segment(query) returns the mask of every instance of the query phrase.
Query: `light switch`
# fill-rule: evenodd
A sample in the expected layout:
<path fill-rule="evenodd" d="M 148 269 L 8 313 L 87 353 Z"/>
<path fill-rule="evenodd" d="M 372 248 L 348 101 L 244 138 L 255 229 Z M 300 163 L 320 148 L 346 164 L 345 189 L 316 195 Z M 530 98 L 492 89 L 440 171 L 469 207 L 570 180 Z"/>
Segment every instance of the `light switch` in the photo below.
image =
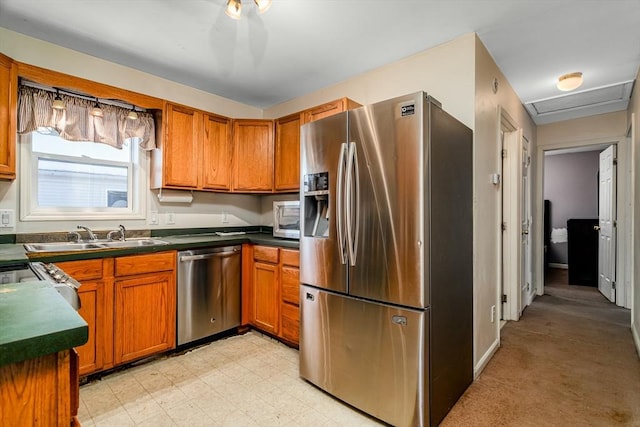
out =
<path fill-rule="evenodd" d="M 3 209 L 5 210 L 0 210 L 0 227 L 3 228 L 11 228 L 15 227 L 15 219 L 14 210 L 10 209 Z"/>

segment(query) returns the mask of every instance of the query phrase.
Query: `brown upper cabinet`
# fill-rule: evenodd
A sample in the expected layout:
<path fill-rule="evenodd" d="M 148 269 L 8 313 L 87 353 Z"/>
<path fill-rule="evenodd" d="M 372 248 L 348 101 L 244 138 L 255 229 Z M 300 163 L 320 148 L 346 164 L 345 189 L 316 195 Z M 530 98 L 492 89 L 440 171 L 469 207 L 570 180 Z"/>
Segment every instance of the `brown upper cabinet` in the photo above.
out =
<path fill-rule="evenodd" d="M 4 55 L 0 54 L 0 179 L 7 180 L 12 180 L 16 178 L 15 158 L 16 146 L 17 100 L 17 94 L 18 76 L 16 63 L 10 58 Z"/>
<path fill-rule="evenodd" d="M 298 113 L 275 120 L 275 166 L 274 187 L 275 191 L 281 192 L 292 191 L 298 191 L 300 179 L 299 173 L 300 169 L 300 128 L 302 121 L 302 113 Z"/>
<path fill-rule="evenodd" d="M 272 192 L 274 177 L 274 137 L 272 120 L 255 120 L 241 119 L 233 121 L 233 137 L 234 151 L 233 174 L 233 190 L 239 192 Z"/>
<path fill-rule="evenodd" d="M 207 113 L 187 107 L 166 103 L 163 115 L 157 117 L 158 148 L 152 152 L 152 166 L 151 188 L 166 188 L 200 190 L 208 189 L 223 191 L 230 191 L 231 135 L 231 119 Z"/>
<path fill-rule="evenodd" d="M 299 192 L 300 180 L 300 125 L 340 113 L 361 106 L 361 105 L 347 98 L 342 98 L 275 120 L 275 165 L 274 188 L 275 192 Z"/>
<path fill-rule="evenodd" d="M 343 112 L 352 109 L 360 107 L 361 105 L 347 98 L 342 98 L 308 109 L 303 112 L 303 124 L 311 122 Z"/>

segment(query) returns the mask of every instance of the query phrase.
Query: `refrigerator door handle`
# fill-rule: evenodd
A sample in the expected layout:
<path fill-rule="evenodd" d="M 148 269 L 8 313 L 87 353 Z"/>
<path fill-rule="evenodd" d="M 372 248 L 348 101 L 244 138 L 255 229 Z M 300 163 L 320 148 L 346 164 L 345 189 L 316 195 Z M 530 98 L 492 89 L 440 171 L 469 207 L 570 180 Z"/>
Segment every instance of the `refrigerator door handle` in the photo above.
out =
<path fill-rule="evenodd" d="M 347 166 L 346 191 L 346 218 L 347 243 L 350 263 L 351 267 L 356 265 L 359 228 L 359 176 L 356 146 L 354 142 L 350 142 L 348 155 Z"/>
<path fill-rule="evenodd" d="M 338 247 L 340 254 L 340 260 L 343 265 L 347 263 L 345 247 L 345 235 L 344 224 L 345 220 L 344 209 L 344 188 L 345 158 L 347 150 L 347 143 L 341 143 L 340 154 L 338 164 L 336 195 L 336 217 L 338 240 Z"/>

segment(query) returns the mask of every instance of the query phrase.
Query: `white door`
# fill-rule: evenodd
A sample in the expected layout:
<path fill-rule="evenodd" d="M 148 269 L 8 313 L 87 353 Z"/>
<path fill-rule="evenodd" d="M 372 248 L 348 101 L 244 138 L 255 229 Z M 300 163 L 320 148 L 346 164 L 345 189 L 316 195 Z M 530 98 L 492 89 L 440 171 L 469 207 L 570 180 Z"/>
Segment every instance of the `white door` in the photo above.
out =
<path fill-rule="evenodd" d="M 522 137 L 520 142 L 521 148 L 521 159 L 522 164 L 521 175 L 521 192 L 519 196 L 521 208 L 521 215 L 520 219 L 521 223 L 521 261 L 520 298 L 521 303 L 519 308 L 520 313 L 532 302 L 531 293 L 531 236 L 530 232 L 531 218 L 531 197 L 529 173 L 530 159 L 528 141 Z"/>
<path fill-rule="evenodd" d="M 616 195 L 615 191 L 616 187 L 616 146 L 612 145 L 600 153 L 599 180 L 599 234 L 598 257 L 598 268 L 599 276 L 598 287 L 601 293 L 612 302 L 615 302 L 616 229 Z"/>
<path fill-rule="evenodd" d="M 529 170 L 530 158 L 528 152 L 528 143 L 523 137 L 521 129 L 513 132 L 505 132 L 503 142 L 503 224 L 502 247 L 503 291 L 507 301 L 503 305 L 503 319 L 508 320 L 518 320 L 524 307 L 530 303 L 531 264 L 530 237 L 529 229 L 531 221 L 530 214 L 530 199 Z"/>

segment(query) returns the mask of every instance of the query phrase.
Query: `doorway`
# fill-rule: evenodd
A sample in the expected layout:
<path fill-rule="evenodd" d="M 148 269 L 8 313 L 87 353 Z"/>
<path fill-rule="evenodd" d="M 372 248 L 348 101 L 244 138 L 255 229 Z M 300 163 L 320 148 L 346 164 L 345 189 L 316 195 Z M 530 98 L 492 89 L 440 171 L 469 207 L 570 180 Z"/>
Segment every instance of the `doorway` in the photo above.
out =
<path fill-rule="evenodd" d="M 538 277 L 536 293 L 541 296 L 544 292 L 544 285 L 551 268 L 564 270 L 564 280 L 567 284 L 597 287 L 604 296 L 619 306 L 630 308 L 630 265 L 625 254 L 630 251 L 630 232 L 631 168 L 627 151 L 630 147 L 627 140 L 609 140 L 583 145 L 538 148 L 540 183 L 536 206 L 541 218 L 549 217 L 550 227 L 540 224 L 536 238 L 538 245 Z M 553 280 L 558 281 L 558 270 L 553 270 Z M 602 164 L 603 160 L 610 165 L 608 170 Z M 614 209 L 608 212 L 603 203 Z M 614 161 L 616 148 L 620 153 Z M 551 212 L 544 212 L 545 205 Z M 602 231 L 603 223 L 607 230 Z"/>

